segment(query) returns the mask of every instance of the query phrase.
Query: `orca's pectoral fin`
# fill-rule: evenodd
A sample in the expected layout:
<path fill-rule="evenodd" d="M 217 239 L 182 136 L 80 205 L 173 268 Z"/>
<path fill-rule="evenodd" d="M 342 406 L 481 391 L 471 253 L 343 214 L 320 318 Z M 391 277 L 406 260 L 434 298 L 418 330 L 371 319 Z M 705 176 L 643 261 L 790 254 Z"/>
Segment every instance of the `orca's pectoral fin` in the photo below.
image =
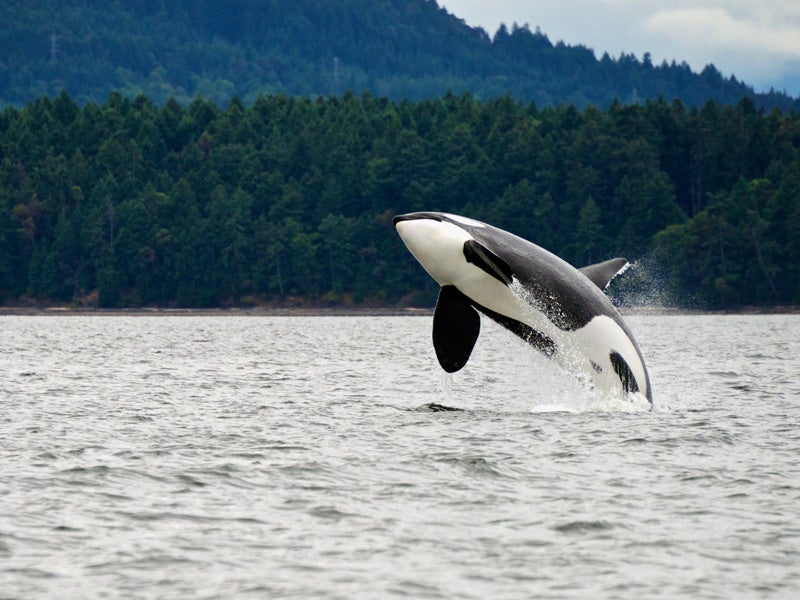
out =
<path fill-rule="evenodd" d="M 467 363 L 480 332 L 480 316 L 467 297 L 454 286 L 449 285 L 441 287 L 433 319 L 433 343 L 439 363 L 446 372 L 451 373 L 458 371 Z"/>
<path fill-rule="evenodd" d="M 624 270 L 629 263 L 626 258 L 616 258 L 584 267 L 578 270 L 583 274 L 602 290 L 604 290 L 615 276 Z"/>

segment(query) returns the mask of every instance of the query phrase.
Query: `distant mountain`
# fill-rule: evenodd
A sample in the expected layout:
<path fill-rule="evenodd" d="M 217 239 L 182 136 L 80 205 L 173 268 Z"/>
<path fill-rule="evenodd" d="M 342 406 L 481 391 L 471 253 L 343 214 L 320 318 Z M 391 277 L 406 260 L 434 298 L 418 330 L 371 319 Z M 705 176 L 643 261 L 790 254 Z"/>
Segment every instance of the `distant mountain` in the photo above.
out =
<path fill-rule="evenodd" d="M 480 28 L 472 28 L 430 0 L 103 0 L 5 0 L 0 7 L 0 104 L 21 105 L 46 94 L 54 96 L 63 89 L 80 102 L 104 100 L 112 89 L 132 96 L 142 93 L 161 103 L 171 96 L 185 102 L 199 94 L 224 105 L 236 94 L 248 103 L 264 92 L 306 96 L 339 94 L 349 90 L 400 99 L 417 100 L 441 95 L 449 90 L 485 99 L 507 94 L 542 106 L 562 103 L 607 106 L 616 98 L 623 104 L 661 96 L 697 106 L 711 100 L 731 105 L 747 94 L 760 107 L 800 110 L 800 101 L 781 93 L 756 94 L 751 87 L 733 78 L 724 78 L 713 65 L 696 74 L 684 63 L 653 65 L 648 55 L 597 58 L 588 47 L 552 43 L 544 33 L 524 26 L 502 27 L 492 37 Z"/>

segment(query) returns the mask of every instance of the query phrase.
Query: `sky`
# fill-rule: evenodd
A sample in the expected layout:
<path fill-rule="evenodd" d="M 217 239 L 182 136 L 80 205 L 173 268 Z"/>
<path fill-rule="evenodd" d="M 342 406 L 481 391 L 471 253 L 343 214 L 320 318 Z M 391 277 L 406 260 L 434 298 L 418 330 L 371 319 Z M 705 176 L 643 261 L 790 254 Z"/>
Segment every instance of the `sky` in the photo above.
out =
<path fill-rule="evenodd" d="M 438 4 L 471 26 L 481 27 L 493 36 L 500 24 L 528 24 L 533 31 L 538 27 L 554 43 L 562 41 L 570 45 L 583 45 L 593 49 L 598 58 L 606 52 L 615 59 L 622 53 L 633 54 L 641 60 L 647 51 L 656 65 L 664 60 L 688 63 L 693 70 L 698 72 L 711 62 L 727 77 L 732 75 L 762 92 L 773 88 L 800 97 L 800 0 L 471 0 L 438 0 Z"/>

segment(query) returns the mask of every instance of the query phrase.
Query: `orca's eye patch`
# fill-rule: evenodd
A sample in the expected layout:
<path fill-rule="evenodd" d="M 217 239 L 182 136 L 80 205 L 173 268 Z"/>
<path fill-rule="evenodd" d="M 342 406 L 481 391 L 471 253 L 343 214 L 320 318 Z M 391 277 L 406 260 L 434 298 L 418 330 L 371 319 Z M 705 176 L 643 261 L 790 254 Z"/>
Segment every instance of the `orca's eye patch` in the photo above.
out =
<path fill-rule="evenodd" d="M 510 266 L 501 258 L 474 240 L 467 240 L 464 244 L 463 249 L 463 253 L 468 263 L 474 264 L 481 269 L 507 286 L 512 282 L 513 272 Z"/>

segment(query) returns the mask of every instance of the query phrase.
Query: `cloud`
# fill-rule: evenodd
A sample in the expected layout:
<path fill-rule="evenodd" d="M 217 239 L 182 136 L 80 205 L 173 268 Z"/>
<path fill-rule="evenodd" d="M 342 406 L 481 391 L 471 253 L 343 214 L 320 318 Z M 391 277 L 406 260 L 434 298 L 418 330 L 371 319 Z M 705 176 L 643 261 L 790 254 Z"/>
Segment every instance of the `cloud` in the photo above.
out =
<path fill-rule="evenodd" d="M 439 4 L 474 26 L 481 26 L 493 35 L 500 23 L 528 23 L 533 27 L 538 26 L 554 42 L 560 40 L 572 45 L 581 44 L 592 48 L 598 56 L 607 51 L 611 56 L 632 53 L 641 58 L 649 51 L 654 62 L 686 62 L 697 72 L 712 63 L 727 76 L 733 75 L 758 89 L 767 89 L 773 85 L 779 89 L 785 87 L 795 96 L 800 92 L 800 0 L 562 0 L 555 2 L 548 0 L 438 0 Z"/>
<path fill-rule="evenodd" d="M 686 60 L 696 71 L 711 63 L 728 75 L 732 74 L 760 90 L 773 86 L 779 89 L 786 87 L 794 94 L 798 94 L 797 83 L 792 76 L 800 62 L 800 7 L 782 6 L 770 1 L 746 6 L 742 2 L 730 1 L 723 8 L 718 1 L 715 6 L 696 7 L 678 7 L 660 10 L 640 21 L 638 28 L 660 53 L 671 52 L 677 60 Z"/>
<path fill-rule="evenodd" d="M 720 51 L 757 52 L 789 58 L 800 58 L 800 26 L 785 22 L 781 23 L 776 20 L 774 14 L 764 12 L 760 15 L 752 15 L 747 19 L 736 18 L 725 8 L 717 7 L 662 10 L 644 20 L 643 27 L 646 32 L 653 35 L 659 35 L 672 40 L 677 44 L 686 45 L 693 47 L 714 49 L 715 54 Z"/>

